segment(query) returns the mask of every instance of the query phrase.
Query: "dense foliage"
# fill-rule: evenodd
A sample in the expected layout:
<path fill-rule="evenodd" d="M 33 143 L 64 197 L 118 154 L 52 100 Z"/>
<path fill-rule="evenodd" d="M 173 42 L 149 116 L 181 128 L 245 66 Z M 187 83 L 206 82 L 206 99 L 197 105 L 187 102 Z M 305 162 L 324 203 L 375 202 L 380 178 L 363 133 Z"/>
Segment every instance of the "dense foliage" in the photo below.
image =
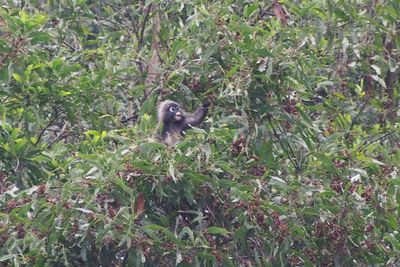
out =
<path fill-rule="evenodd" d="M 3 1 L 0 10 L 0 265 L 13 266 L 342 266 L 375 264 L 391 266 L 400 265 L 400 177 L 399 87 L 398 77 L 400 62 L 400 2 L 396 0 L 214 1 L 195 0 L 115 1 L 70 0 L 50 1 Z M 175 99 L 191 111 L 207 98 L 212 104 L 208 118 L 199 129 L 191 129 L 184 140 L 175 147 L 168 147 L 158 141 L 155 104 L 162 99 Z"/>

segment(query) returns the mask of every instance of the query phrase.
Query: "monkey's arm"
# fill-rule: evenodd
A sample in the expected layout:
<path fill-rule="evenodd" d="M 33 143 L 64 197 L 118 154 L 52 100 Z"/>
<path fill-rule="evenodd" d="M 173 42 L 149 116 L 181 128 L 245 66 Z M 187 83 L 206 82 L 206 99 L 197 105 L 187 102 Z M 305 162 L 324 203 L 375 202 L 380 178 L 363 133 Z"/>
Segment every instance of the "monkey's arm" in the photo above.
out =
<path fill-rule="evenodd" d="M 206 116 L 208 111 L 209 103 L 205 103 L 200 107 L 199 107 L 191 114 L 187 114 L 184 125 L 184 129 L 186 129 L 190 127 L 191 126 L 197 126 L 203 121 Z"/>

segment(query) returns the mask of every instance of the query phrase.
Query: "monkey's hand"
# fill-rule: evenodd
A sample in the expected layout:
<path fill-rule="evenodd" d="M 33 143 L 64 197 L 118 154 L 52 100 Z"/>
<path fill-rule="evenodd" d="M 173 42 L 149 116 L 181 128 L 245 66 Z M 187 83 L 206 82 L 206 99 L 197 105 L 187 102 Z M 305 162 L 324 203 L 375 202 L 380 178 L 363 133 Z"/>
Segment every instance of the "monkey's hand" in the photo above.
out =
<path fill-rule="evenodd" d="M 209 108 L 210 107 L 210 103 L 207 99 L 203 102 L 202 107 L 205 108 Z"/>

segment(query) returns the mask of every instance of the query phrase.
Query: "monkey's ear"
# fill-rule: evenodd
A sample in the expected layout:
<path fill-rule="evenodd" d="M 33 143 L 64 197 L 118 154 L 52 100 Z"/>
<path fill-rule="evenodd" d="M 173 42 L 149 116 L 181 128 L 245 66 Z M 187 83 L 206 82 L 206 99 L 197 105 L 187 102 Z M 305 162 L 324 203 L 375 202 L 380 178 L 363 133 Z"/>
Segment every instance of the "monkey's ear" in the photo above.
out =
<path fill-rule="evenodd" d="M 202 107 L 207 108 L 210 106 L 210 101 L 209 103 L 208 99 L 207 99 L 203 102 Z"/>

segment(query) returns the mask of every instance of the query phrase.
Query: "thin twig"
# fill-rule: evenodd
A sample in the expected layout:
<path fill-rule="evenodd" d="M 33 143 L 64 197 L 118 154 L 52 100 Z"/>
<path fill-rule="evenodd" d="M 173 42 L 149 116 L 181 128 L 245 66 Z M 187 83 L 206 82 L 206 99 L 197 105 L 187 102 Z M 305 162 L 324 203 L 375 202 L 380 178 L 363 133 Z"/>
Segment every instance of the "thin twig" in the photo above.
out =
<path fill-rule="evenodd" d="M 274 126 L 271 119 L 271 116 L 268 112 L 267 117 L 267 118 L 270 124 L 274 134 L 280 144 L 282 148 L 285 152 L 288 158 L 295 168 L 297 173 L 299 173 L 301 169 L 300 168 L 298 164 L 296 159 L 291 157 L 290 153 L 283 143 L 279 135 L 278 135 Z M 293 149 L 292 151 L 290 147 L 290 149 L 294 157 L 294 154 Z"/>
<path fill-rule="evenodd" d="M 126 16 L 120 11 L 121 9 L 121 7 L 117 6 L 107 2 L 104 2 L 104 4 L 109 6 L 117 13 L 123 18 L 127 21 Z M 133 30 L 136 32 L 136 28 L 133 21 L 131 16 L 130 15 L 127 7 L 124 8 L 124 9 L 130 19 L 129 21 L 131 22 Z M 130 34 L 131 32 L 131 30 L 130 32 L 129 27 L 122 25 L 120 25 L 121 27 L 126 29 Z"/>
<path fill-rule="evenodd" d="M 53 119 L 51 119 L 47 125 L 42 129 L 36 141 L 33 145 L 36 146 L 40 141 L 44 133 L 54 122 L 58 117 L 58 112 L 56 109 Z"/>
<path fill-rule="evenodd" d="M 125 26 L 117 22 L 104 18 L 97 21 L 99 22 L 99 23 L 106 26 L 111 27 L 115 29 L 125 29 Z M 118 27 L 114 27 L 110 24 L 116 25 Z M 108 23 L 103 23 L 106 22 Z"/>
<path fill-rule="evenodd" d="M 125 122 L 131 121 L 136 122 L 138 118 L 138 114 L 135 114 L 131 116 L 123 119 L 122 118 L 120 122 L 123 123 L 127 123 Z"/>
<path fill-rule="evenodd" d="M 137 31 L 134 21 L 134 20 L 131 15 L 128 6 L 127 8 L 126 6 L 125 11 L 130 21 L 134 32 L 136 33 Z"/>
<path fill-rule="evenodd" d="M 1 103 L 5 103 L 9 98 L 9 96 L 5 97 L 1 102 Z"/>
<path fill-rule="evenodd" d="M 357 150 L 360 151 L 361 151 L 365 149 L 369 146 L 387 137 L 388 136 L 389 136 L 397 132 L 398 131 L 392 130 L 394 131 L 389 132 L 378 138 L 372 141 L 365 144 Z"/>
<path fill-rule="evenodd" d="M 47 148 L 50 149 L 54 144 L 66 136 L 63 134 L 66 128 L 69 124 L 69 122 L 66 122 L 61 129 L 54 140 L 50 142 L 50 143 Z"/>
<path fill-rule="evenodd" d="M 152 4 L 154 3 L 150 3 L 149 8 L 148 6 L 147 11 L 144 18 L 140 32 L 140 36 L 138 36 L 139 41 L 138 50 L 140 51 L 141 48 L 143 44 L 144 38 L 144 33 L 145 27 L 149 17 L 149 15 L 152 9 Z"/>
<path fill-rule="evenodd" d="M 297 166 L 299 167 L 300 170 L 300 165 L 297 161 L 297 159 L 296 154 L 295 154 L 293 149 L 290 143 L 291 142 L 287 142 L 287 147 L 288 145 L 289 150 L 291 153 L 292 157 L 296 159 Z M 284 133 L 283 132 L 283 131 L 281 127 L 280 126 L 280 125 L 277 126 L 280 128 L 280 132 Z"/>
<path fill-rule="evenodd" d="M 20 165 L 20 162 L 18 158 L 16 158 L 17 162 L 17 164 L 13 170 L 13 174 L 15 174 L 17 171 Z"/>
<path fill-rule="evenodd" d="M 351 123 L 350 127 L 347 134 L 346 133 L 345 139 L 348 139 L 349 136 L 358 119 L 358 118 L 360 115 L 364 110 L 369 102 L 369 96 L 365 101 L 363 105 L 357 114 L 353 119 Z M 359 106 L 359 103 L 356 108 L 357 110 Z"/>
<path fill-rule="evenodd" d="M 70 44 L 65 41 L 62 41 L 63 44 L 69 48 L 72 52 L 76 52 L 78 50 Z"/>

